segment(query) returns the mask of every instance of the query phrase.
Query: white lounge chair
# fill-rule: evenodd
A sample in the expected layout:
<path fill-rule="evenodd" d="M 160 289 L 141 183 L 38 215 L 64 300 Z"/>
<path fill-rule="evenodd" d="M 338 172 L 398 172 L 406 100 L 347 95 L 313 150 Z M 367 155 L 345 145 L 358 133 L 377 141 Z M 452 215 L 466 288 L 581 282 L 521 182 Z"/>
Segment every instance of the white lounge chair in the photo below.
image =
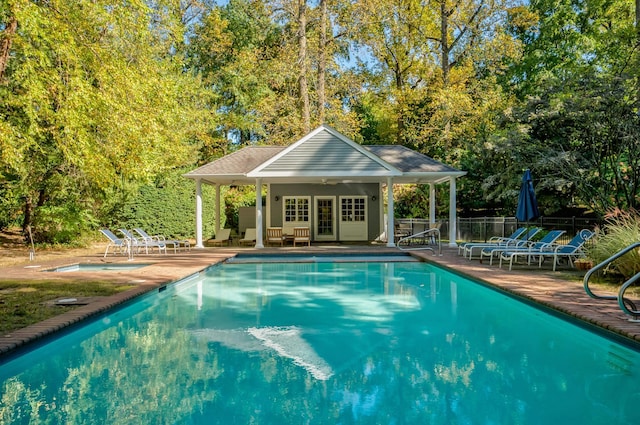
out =
<path fill-rule="evenodd" d="M 531 244 L 525 248 L 517 248 L 502 250 L 497 253 L 500 258 L 500 262 L 499 266 L 502 267 L 503 260 L 509 260 L 509 270 L 512 270 L 513 263 L 520 257 L 527 259 L 527 264 L 530 265 L 532 260 L 538 256 L 550 251 L 554 249 L 555 243 L 558 238 L 566 232 L 558 229 L 551 231 L 540 240 Z"/>
<path fill-rule="evenodd" d="M 583 249 L 587 241 L 593 237 L 596 233 L 586 229 L 579 231 L 576 235 L 568 244 L 555 247 L 552 251 L 541 254 L 539 260 L 539 267 L 541 267 L 544 259 L 549 257 L 553 259 L 553 271 L 555 271 L 560 259 L 566 258 L 569 264 L 573 266 L 573 261 L 578 258 L 585 257 Z"/>
<path fill-rule="evenodd" d="M 242 245 L 248 245 L 255 244 L 256 240 L 256 229 L 254 228 L 247 228 L 245 232 L 245 234 L 243 238 L 239 239 L 239 244 Z"/>
<path fill-rule="evenodd" d="M 502 265 L 503 254 L 508 253 L 504 255 L 504 259 L 510 259 L 507 257 L 511 256 L 511 261 L 518 256 L 527 256 L 521 253 L 536 251 L 538 252 L 547 249 L 554 244 L 559 237 L 566 232 L 562 230 L 551 230 L 538 241 L 523 241 L 515 246 L 499 247 L 486 247 L 482 249 L 480 258 L 481 262 L 485 257 L 490 257 L 490 264 L 492 264 L 493 258 L 500 258 L 500 268 Z"/>
<path fill-rule="evenodd" d="M 517 240 L 521 238 L 525 233 L 528 229 L 526 227 L 522 227 L 515 230 L 510 236 L 506 237 L 495 236 L 491 237 L 488 241 L 484 242 L 469 242 L 461 243 L 458 247 L 458 254 L 466 257 L 467 250 L 472 248 L 474 246 L 480 246 L 484 247 L 487 246 L 504 244 L 504 242 L 508 241 Z"/>
<path fill-rule="evenodd" d="M 498 238 L 488 243 L 478 243 L 465 245 L 463 257 L 468 253 L 468 259 L 472 260 L 474 250 L 478 250 L 481 251 L 486 248 L 494 248 L 507 247 L 522 246 L 528 243 L 536 234 L 542 230 L 541 228 L 534 227 L 527 230 L 518 237 L 514 238 Z"/>
<path fill-rule="evenodd" d="M 181 240 L 169 239 L 162 235 L 155 235 L 151 236 L 145 231 L 141 228 L 134 228 L 134 231 L 141 236 L 144 241 L 152 241 L 161 242 L 167 245 L 173 246 L 175 254 L 182 246 L 188 250 L 190 250 L 190 242 L 187 240 Z"/>
<path fill-rule="evenodd" d="M 166 255 L 166 244 L 160 241 L 149 240 L 145 240 L 140 238 L 135 237 L 133 233 L 126 229 L 117 229 L 121 233 L 126 237 L 124 238 L 129 240 L 132 247 L 136 247 L 137 250 L 143 249 L 145 250 L 145 254 L 149 254 L 149 250 L 153 251 L 154 248 L 157 248 L 159 253 L 163 251 Z"/>
<path fill-rule="evenodd" d="M 100 232 L 109 239 L 109 243 L 108 243 L 103 257 L 107 256 L 110 248 L 113 248 L 114 255 L 116 251 L 123 254 L 127 252 L 128 247 L 127 240 L 122 238 L 117 237 L 115 234 L 108 229 L 100 229 Z"/>
<path fill-rule="evenodd" d="M 214 246 L 218 246 L 229 245 L 231 239 L 230 235 L 231 229 L 225 229 L 220 229 L 216 234 L 214 238 L 209 240 L 208 243 L 213 245 Z"/>

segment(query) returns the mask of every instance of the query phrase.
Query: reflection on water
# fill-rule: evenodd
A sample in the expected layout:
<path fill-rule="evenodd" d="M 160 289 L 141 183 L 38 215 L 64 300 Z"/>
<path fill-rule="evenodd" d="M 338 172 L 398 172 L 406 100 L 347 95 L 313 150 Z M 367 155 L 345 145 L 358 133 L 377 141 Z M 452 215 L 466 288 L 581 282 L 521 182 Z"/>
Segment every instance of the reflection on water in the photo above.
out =
<path fill-rule="evenodd" d="M 0 423 L 221 424 L 333 424 L 346 423 L 369 424 L 552 424 L 556 423 L 607 424 L 637 423 L 639 419 L 638 353 L 522 305 L 502 295 L 422 263 L 300 264 L 235 264 L 212 268 L 202 279 L 171 288 L 0 367 Z"/>

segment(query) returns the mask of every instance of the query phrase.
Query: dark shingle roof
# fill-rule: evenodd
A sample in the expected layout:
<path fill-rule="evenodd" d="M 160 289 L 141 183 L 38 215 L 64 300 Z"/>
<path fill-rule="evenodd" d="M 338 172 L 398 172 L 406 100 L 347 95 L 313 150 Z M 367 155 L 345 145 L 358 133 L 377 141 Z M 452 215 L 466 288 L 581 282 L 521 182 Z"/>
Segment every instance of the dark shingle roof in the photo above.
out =
<path fill-rule="evenodd" d="M 425 155 L 402 146 L 396 145 L 368 145 L 363 147 L 368 150 L 399 170 L 404 173 L 437 172 L 456 172 L 458 170 L 435 160 Z"/>
<path fill-rule="evenodd" d="M 186 174 L 187 177 L 193 177 L 201 175 L 241 175 L 246 174 L 287 148 L 283 146 L 254 146 L 252 147 L 247 147 L 202 166 Z"/>

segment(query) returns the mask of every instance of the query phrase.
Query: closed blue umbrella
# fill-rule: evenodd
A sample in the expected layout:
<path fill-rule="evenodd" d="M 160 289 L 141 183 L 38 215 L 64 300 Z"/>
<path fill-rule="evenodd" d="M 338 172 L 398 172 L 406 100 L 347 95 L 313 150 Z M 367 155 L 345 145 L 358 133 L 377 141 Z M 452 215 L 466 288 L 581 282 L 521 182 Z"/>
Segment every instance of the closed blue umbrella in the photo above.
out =
<path fill-rule="evenodd" d="M 539 212 L 531 174 L 529 168 L 524 172 L 516 213 L 516 217 L 519 221 L 526 222 L 534 220 L 540 216 Z"/>

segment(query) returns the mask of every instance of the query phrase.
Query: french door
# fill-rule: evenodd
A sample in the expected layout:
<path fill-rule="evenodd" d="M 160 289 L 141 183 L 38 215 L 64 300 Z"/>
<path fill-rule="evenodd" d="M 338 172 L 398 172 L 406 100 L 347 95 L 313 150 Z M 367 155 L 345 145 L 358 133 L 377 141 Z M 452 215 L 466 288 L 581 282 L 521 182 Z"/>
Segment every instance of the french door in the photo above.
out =
<path fill-rule="evenodd" d="M 339 198 L 340 206 L 339 222 L 340 240 L 345 241 L 364 241 L 368 240 L 367 223 L 367 198 L 364 196 L 343 196 Z"/>
<path fill-rule="evenodd" d="M 336 210 L 335 206 L 336 198 L 332 196 L 315 196 L 315 217 L 314 240 L 321 241 L 336 241 Z"/>

